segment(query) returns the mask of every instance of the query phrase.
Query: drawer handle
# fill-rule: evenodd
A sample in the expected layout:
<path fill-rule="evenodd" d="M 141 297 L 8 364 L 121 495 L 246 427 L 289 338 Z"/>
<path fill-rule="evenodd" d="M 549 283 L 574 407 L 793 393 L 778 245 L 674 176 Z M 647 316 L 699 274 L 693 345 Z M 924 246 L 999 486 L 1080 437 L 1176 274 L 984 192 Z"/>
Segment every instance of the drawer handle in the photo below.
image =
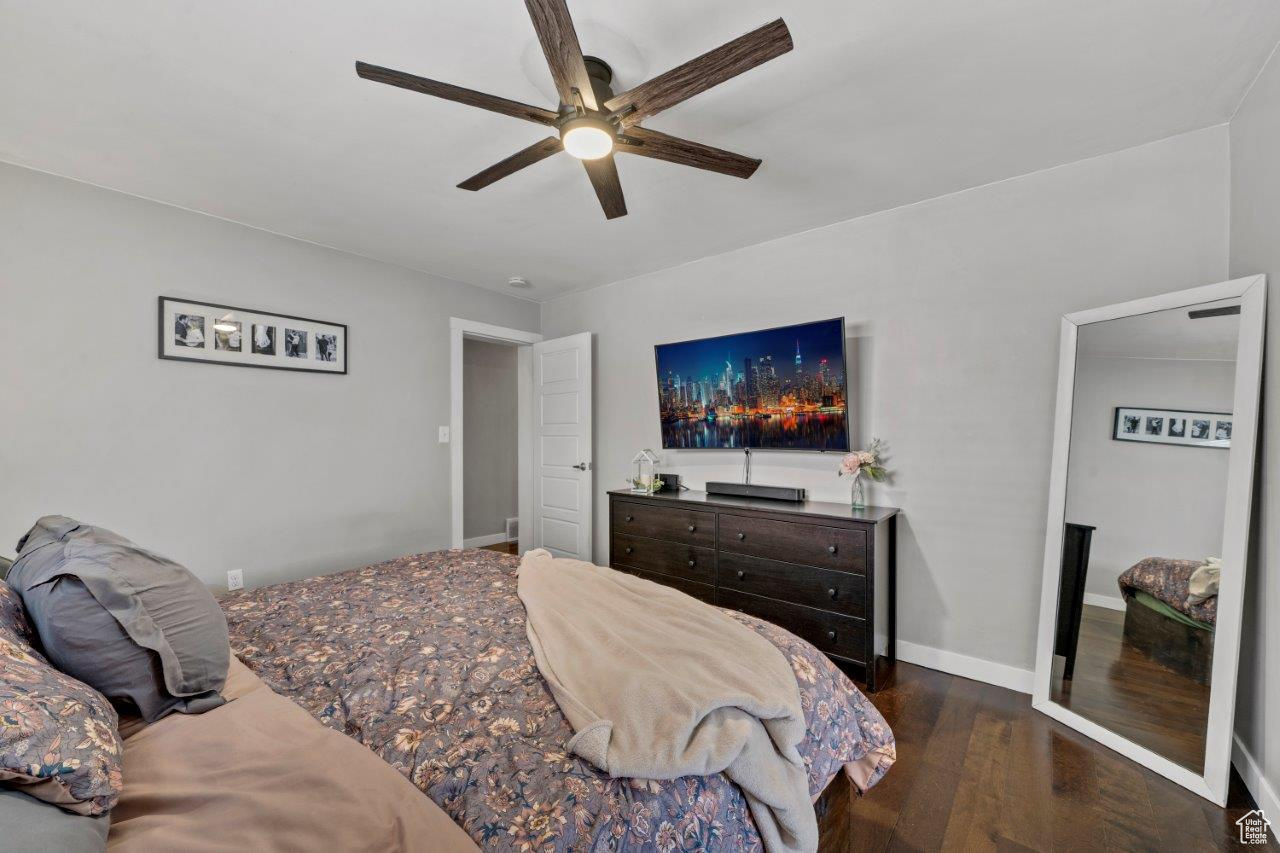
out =
<path fill-rule="evenodd" d="M 744 571 L 740 570 L 736 572 L 736 576 L 739 580 L 744 579 L 745 575 Z"/>
<path fill-rule="evenodd" d="M 827 638 L 834 641 L 837 636 L 837 632 L 834 630 L 827 630 Z"/>
<path fill-rule="evenodd" d="M 837 551 L 837 545 L 830 545 L 827 549 L 829 554 L 835 554 Z"/>
<path fill-rule="evenodd" d="M 833 599 L 837 598 L 838 593 L 836 588 L 829 588 L 827 591 L 829 596 Z"/>
<path fill-rule="evenodd" d="M 633 516 L 629 515 L 625 515 L 625 522 L 629 522 L 633 521 Z"/>
<path fill-rule="evenodd" d="M 696 525 L 692 524 L 687 525 L 687 530 L 690 532 L 694 532 L 696 529 Z"/>
<path fill-rule="evenodd" d="M 690 567 L 694 567 L 695 565 L 695 560 L 693 559 L 689 559 L 686 564 Z"/>
<path fill-rule="evenodd" d="M 629 554 L 633 553 L 633 547 L 629 546 L 628 545 L 625 549 L 625 554 Z"/>
<path fill-rule="evenodd" d="M 736 533 L 736 538 L 739 540 L 744 540 L 745 538 L 745 533 L 741 532 Z"/>

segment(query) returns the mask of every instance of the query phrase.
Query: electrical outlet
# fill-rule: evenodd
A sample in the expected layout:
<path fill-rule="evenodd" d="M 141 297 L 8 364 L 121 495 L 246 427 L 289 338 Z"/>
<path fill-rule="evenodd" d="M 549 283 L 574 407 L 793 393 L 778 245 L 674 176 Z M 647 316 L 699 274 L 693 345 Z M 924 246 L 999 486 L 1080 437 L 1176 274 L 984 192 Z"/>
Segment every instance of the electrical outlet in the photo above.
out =
<path fill-rule="evenodd" d="M 227 573 L 227 585 L 228 591 L 234 591 L 243 589 L 244 585 L 243 570 L 229 570 Z"/>
<path fill-rule="evenodd" d="M 438 439 L 439 443 L 449 443 L 450 439 L 450 426 L 440 426 L 439 428 Z"/>

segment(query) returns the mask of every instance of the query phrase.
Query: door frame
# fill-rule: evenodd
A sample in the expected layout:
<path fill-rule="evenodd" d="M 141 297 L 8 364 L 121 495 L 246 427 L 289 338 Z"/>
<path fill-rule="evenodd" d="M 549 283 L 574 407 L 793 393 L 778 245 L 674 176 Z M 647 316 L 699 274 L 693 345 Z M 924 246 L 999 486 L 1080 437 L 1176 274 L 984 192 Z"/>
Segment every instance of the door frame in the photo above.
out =
<path fill-rule="evenodd" d="M 544 339 L 541 334 L 450 316 L 450 488 L 451 522 L 450 548 L 464 548 L 464 383 L 463 348 L 465 339 L 511 344 L 518 347 L 517 384 L 519 530 L 521 540 L 526 536 L 532 523 L 531 472 L 525 470 L 531 465 L 532 433 L 532 362 L 529 346 Z"/>

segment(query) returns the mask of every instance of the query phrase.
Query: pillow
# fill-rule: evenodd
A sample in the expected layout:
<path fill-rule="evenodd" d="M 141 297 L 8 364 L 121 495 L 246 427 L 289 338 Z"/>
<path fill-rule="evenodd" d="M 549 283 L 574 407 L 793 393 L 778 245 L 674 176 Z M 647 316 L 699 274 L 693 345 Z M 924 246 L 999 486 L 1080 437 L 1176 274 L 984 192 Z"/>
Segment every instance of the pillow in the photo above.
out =
<path fill-rule="evenodd" d="M 30 851 L 47 850 L 62 853 L 101 853 L 106 847 L 110 816 L 106 814 L 94 817 L 70 814 L 52 805 L 37 800 L 19 791 L 11 790 L 0 790 L 0 827 L 4 828 L 5 843 L 10 849 Z"/>
<path fill-rule="evenodd" d="M 172 712 L 201 713 L 224 703 L 220 691 L 225 682 L 230 654 L 225 617 L 209 590 L 183 566 L 141 548 L 113 532 L 59 516 L 43 517 L 18 544 L 19 555 L 6 580 L 19 592 L 47 658 L 62 671 L 94 687 L 112 701 L 152 722 Z"/>
<path fill-rule="evenodd" d="M 15 590 L 6 583 L 0 582 L 0 638 L 6 638 L 21 645 L 33 645 L 35 636 L 28 619 L 21 598 Z"/>
<path fill-rule="evenodd" d="M 117 715 L 108 701 L 99 692 L 53 668 L 30 645 L 20 641 L 10 630 L 0 631 L 0 785 L 18 788 L 31 796 L 81 815 L 103 814 L 114 805 L 122 789 L 122 746 L 117 730 Z M 8 586 L 0 581 L 0 600 L 14 595 Z"/>

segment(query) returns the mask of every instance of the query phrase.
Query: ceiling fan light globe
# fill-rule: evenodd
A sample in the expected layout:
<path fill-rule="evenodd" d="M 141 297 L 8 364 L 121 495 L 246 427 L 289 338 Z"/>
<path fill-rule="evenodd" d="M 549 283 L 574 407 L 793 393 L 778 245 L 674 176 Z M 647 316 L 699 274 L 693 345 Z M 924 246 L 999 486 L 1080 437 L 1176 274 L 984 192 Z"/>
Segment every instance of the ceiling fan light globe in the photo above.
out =
<path fill-rule="evenodd" d="M 565 151 L 575 158 L 586 160 L 593 160 L 603 158 L 612 152 L 614 145 L 614 136 L 604 123 L 587 120 L 566 125 L 561 134 L 562 145 Z"/>

